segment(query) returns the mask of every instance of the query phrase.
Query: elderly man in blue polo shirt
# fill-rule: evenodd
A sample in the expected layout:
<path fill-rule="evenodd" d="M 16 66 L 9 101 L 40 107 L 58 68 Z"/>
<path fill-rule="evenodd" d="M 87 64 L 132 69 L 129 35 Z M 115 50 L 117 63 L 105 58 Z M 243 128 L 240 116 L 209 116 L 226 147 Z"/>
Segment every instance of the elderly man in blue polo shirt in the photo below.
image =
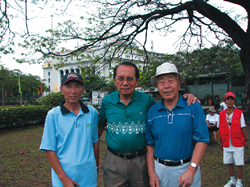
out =
<path fill-rule="evenodd" d="M 146 145 L 145 136 L 146 116 L 149 108 L 157 102 L 148 94 L 136 91 L 135 88 L 139 81 L 139 71 L 136 65 L 130 62 L 124 62 L 115 67 L 113 76 L 115 81 L 115 84 L 118 90 L 104 97 L 99 115 L 99 137 L 107 124 L 106 139 L 108 146 L 105 160 L 103 165 L 104 175 L 104 183 L 105 187 L 145 187 L 149 186 L 146 158 Z M 193 101 L 194 97 L 191 93 L 188 100 L 189 104 Z"/>
<path fill-rule="evenodd" d="M 91 106 L 84 104 L 80 99 L 84 89 L 83 82 L 81 75 L 74 73 L 69 73 L 62 78 L 62 85 L 60 88 L 65 100 L 61 102 L 60 106 L 56 107 L 49 111 L 47 115 L 40 149 L 45 151 L 52 168 L 52 186 L 59 187 L 65 186 L 70 187 L 78 186 L 85 187 L 97 187 L 97 170 L 99 162 L 98 124 L 98 115 L 96 110 Z"/>
<path fill-rule="evenodd" d="M 203 156 L 209 140 L 209 135 L 203 110 L 200 104 L 197 102 L 193 105 L 188 106 L 179 93 L 180 85 L 185 79 L 178 71 L 174 64 L 168 63 L 164 63 L 156 68 L 156 75 L 151 78 L 151 82 L 153 86 L 157 86 L 162 99 L 160 102 L 154 105 L 149 109 L 147 114 L 146 135 L 147 146 L 148 150 L 147 155 L 147 159 L 148 171 L 150 183 L 150 187 L 190 187 L 201 187 L 201 180 L 199 164 Z"/>

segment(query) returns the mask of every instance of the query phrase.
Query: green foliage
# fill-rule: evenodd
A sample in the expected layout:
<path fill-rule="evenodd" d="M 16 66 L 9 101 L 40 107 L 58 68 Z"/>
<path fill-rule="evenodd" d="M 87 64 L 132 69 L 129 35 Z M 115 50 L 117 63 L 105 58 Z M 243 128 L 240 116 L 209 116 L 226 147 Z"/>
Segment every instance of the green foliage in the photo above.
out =
<path fill-rule="evenodd" d="M 204 100 L 212 100 L 213 102 L 214 98 L 214 95 L 212 94 L 207 94 L 204 96 Z"/>
<path fill-rule="evenodd" d="M 4 98 L 4 101 L 8 102 L 12 102 L 18 100 L 20 100 L 20 96 L 18 82 L 18 77 L 20 77 L 20 81 L 22 93 L 22 100 L 34 100 L 34 97 L 38 98 L 37 97 L 40 93 L 40 85 L 42 85 L 43 89 L 44 90 L 48 89 L 47 88 L 45 84 L 41 82 L 40 78 L 36 76 L 30 75 L 32 74 L 27 75 L 23 74 L 20 70 L 16 69 L 14 70 L 10 70 L 2 68 L 1 70 L 0 68 L 0 85 L 2 89 L 0 89 L 1 98 Z M 5 96 L 5 89 L 7 92 L 7 96 Z"/>
<path fill-rule="evenodd" d="M 233 77 L 242 76 L 243 74 L 243 70 L 240 59 L 239 54 L 239 49 L 233 44 L 231 40 L 226 40 L 217 45 L 210 48 L 206 48 L 198 50 L 194 50 L 193 52 L 178 52 L 173 55 L 167 55 L 161 59 L 155 59 L 152 57 L 150 57 L 149 64 L 143 68 L 140 72 L 140 81 L 138 86 L 145 88 L 151 87 L 150 79 L 155 73 L 156 67 L 164 62 L 169 62 L 175 64 L 177 67 L 179 72 L 184 76 L 186 80 L 193 80 L 198 79 L 200 75 L 208 75 L 212 77 L 222 73 L 226 74 L 226 79 L 232 79 Z"/>
<path fill-rule="evenodd" d="M 111 79 L 111 81 L 106 84 L 107 85 L 103 87 L 99 90 L 101 91 L 104 91 L 113 92 L 117 90 L 117 88 L 116 87 L 113 79 Z"/>
<path fill-rule="evenodd" d="M 164 62 L 168 61 L 168 57 L 170 56 L 166 56 L 166 57 L 161 59 L 154 56 L 151 56 L 149 53 L 149 64 L 146 65 L 142 68 L 144 69 L 139 68 L 140 74 L 140 80 L 137 87 L 148 88 L 152 87 L 150 80 L 152 76 L 154 76 L 156 74 L 156 70 L 157 66 L 158 66 Z"/>
<path fill-rule="evenodd" d="M 94 91 L 101 90 L 103 88 L 107 86 L 105 77 L 101 77 L 99 76 L 99 72 L 96 72 L 94 65 L 93 67 L 82 67 L 81 69 L 84 85 L 85 91 L 91 94 L 93 90 Z"/>
<path fill-rule="evenodd" d="M 31 126 L 36 124 L 40 124 L 44 123 L 47 112 L 50 109 L 46 106 L 21 106 L 23 107 L 8 108 L 4 108 L 0 110 L 0 130 L 16 128 L 27 126 Z"/>
<path fill-rule="evenodd" d="M 60 103 L 64 98 L 63 94 L 60 92 L 56 93 L 50 93 L 50 94 L 43 97 L 41 99 L 39 102 L 39 105 L 43 105 L 49 107 L 50 109 L 52 108 L 60 105 Z"/>

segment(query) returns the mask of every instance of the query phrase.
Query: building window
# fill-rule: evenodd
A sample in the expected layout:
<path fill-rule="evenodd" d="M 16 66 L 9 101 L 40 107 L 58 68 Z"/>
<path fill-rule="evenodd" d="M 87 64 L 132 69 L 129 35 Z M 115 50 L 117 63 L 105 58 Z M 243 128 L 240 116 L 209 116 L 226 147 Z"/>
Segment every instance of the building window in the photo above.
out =
<path fill-rule="evenodd" d="M 50 72 L 48 72 L 48 76 L 50 76 Z"/>
<path fill-rule="evenodd" d="M 50 77 L 48 80 L 48 83 L 50 83 Z"/>

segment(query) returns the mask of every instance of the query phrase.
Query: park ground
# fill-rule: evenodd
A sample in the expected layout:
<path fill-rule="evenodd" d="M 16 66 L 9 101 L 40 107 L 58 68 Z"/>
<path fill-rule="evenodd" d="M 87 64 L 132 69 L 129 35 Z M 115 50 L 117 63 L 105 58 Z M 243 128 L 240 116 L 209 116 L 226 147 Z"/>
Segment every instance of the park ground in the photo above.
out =
<path fill-rule="evenodd" d="M 43 131 L 43 125 L 33 126 L 34 127 L 16 129 L 12 130 L 0 131 L 0 187 L 29 187 L 33 186 L 38 187 L 47 187 L 51 186 L 50 169 L 50 165 L 44 152 L 39 150 L 39 148 Z M 217 144 L 213 146 L 209 145 L 201 162 L 202 182 L 202 187 L 219 187 L 224 186 L 228 179 L 228 167 L 222 163 L 222 152 Z M 100 164 L 102 165 L 104 160 L 107 144 L 106 146 L 105 132 L 100 139 Z M 244 187 L 250 187 L 250 164 L 246 164 L 244 167 L 243 182 Z M 103 172 L 99 171 L 98 187 L 103 187 Z M 250 137 L 250 127 L 247 127 L 248 137 Z"/>

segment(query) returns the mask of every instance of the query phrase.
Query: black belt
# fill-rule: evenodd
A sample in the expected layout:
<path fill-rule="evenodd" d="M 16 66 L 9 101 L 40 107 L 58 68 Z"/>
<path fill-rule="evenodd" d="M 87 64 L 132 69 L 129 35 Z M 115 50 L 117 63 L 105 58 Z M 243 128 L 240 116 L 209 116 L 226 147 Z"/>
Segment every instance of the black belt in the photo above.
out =
<path fill-rule="evenodd" d="M 156 161 L 157 161 L 162 164 L 166 166 L 178 166 L 191 161 L 191 157 L 181 160 L 163 160 L 156 157 L 154 157 Z"/>
<path fill-rule="evenodd" d="M 127 154 L 119 153 L 113 150 L 109 147 L 107 149 L 113 154 L 119 157 L 121 157 L 127 159 L 132 159 L 138 156 L 145 155 L 147 151 L 146 149 L 141 150 L 137 152 Z"/>

